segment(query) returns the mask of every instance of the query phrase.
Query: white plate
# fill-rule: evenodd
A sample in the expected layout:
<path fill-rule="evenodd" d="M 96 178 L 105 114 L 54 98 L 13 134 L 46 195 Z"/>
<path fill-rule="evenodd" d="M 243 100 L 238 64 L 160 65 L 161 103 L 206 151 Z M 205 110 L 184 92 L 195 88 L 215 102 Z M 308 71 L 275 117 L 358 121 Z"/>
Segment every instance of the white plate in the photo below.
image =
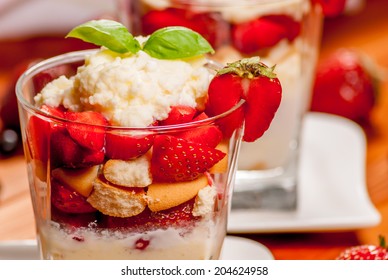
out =
<path fill-rule="evenodd" d="M 299 179 L 300 183 L 298 193 L 298 210 L 288 212 L 284 211 L 242 210 L 232 210 L 228 222 L 228 233 L 288 232 L 300 232 L 330 230 L 347 230 L 377 225 L 380 221 L 380 215 L 371 202 L 367 192 L 365 181 L 365 154 L 366 140 L 362 129 L 352 121 L 336 116 L 320 113 L 308 113 L 305 119 L 304 128 L 302 135 L 301 162 Z"/>
<path fill-rule="evenodd" d="M 273 260 L 273 256 L 269 249 L 260 243 L 249 239 L 233 236 L 227 236 L 225 239 L 221 255 L 221 260 Z M 36 240 L 23 240 L 21 241 L 6 241 L 0 242 L 0 260 L 35 260 L 39 259 L 39 255 Z"/>

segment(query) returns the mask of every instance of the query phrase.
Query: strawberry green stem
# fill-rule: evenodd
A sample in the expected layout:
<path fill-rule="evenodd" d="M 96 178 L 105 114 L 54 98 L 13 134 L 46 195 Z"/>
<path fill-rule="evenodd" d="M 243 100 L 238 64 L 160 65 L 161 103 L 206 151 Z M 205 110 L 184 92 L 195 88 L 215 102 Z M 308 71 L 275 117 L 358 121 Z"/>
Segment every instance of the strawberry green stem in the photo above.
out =
<path fill-rule="evenodd" d="M 232 63 L 227 63 L 227 66 L 217 72 L 220 75 L 230 73 L 235 74 L 243 78 L 247 78 L 251 79 L 255 77 L 261 76 L 265 76 L 269 78 L 276 78 L 276 74 L 274 73 L 275 65 L 271 67 L 267 66 L 261 62 L 259 57 L 251 57 L 249 58 L 245 58 Z"/>

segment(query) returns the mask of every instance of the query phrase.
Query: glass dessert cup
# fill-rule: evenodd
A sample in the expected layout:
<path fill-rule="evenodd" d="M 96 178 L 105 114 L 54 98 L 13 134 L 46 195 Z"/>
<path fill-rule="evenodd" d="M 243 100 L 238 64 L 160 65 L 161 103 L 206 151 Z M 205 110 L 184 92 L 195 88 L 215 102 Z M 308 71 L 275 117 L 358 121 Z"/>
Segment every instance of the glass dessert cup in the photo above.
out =
<path fill-rule="evenodd" d="M 259 56 L 264 64 L 269 66 L 276 65 L 275 70 L 283 88 L 282 101 L 269 130 L 257 141 L 250 143 L 242 142 L 239 158 L 235 192 L 233 198 L 233 209 L 253 209 L 268 208 L 288 211 L 297 209 L 298 163 L 303 117 L 309 107 L 312 85 L 318 53 L 321 34 L 322 16 L 320 7 L 309 0 L 269 0 L 237 1 L 215 0 L 211 1 L 191 0 L 118 0 L 121 5 L 122 21 L 136 33 L 146 35 L 156 28 L 168 25 L 182 25 L 189 27 L 202 34 L 212 45 L 216 51 L 212 59 L 224 64 L 246 57 Z"/>
<path fill-rule="evenodd" d="M 42 259 L 218 259 L 226 232 L 227 217 L 236 170 L 236 161 L 241 139 L 241 127 L 237 127 L 230 136 L 222 135 L 219 142 L 213 144 L 211 157 L 219 159 L 215 164 L 205 170 L 201 168 L 189 170 L 184 169 L 193 163 L 188 160 L 182 168 L 174 166 L 176 173 L 168 180 L 159 179 L 172 170 L 165 170 L 187 151 L 197 156 L 199 164 L 209 151 L 196 142 L 188 146 L 178 140 L 183 135 L 194 137 L 199 131 L 216 129 L 224 124 L 233 113 L 241 109 L 242 102 L 230 110 L 221 115 L 185 124 L 143 127 L 139 128 L 87 124 L 62 118 L 61 108 L 39 108 L 34 105 L 34 96 L 38 93 L 47 74 L 59 72 L 68 76 L 74 75 L 78 66 L 82 65 L 86 56 L 95 50 L 89 50 L 65 54 L 43 61 L 27 70 L 20 78 L 16 86 L 24 150 L 27 163 L 29 182 L 36 224 L 37 237 Z M 75 135 L 89 136 L 94 148 L 85 148 Z"/>

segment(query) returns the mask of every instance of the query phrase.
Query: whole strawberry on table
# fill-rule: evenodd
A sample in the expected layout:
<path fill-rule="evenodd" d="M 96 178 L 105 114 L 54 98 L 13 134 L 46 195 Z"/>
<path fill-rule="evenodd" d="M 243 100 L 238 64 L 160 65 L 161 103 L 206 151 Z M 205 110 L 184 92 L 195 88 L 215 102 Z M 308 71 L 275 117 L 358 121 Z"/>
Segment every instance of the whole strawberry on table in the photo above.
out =
<path fill-rule="evenodd" d="M 328 113 L 344 117 L 363 125 L 369 125 L 371 114 L 378 101 L 379 83 L 381 76 L 378 66 L 365 55 L 353 49 L 338 49 L 318 64 L 316 74 L 312 95 L 311 107 L 311 111 Z"/>
<path fill-rule="evenodd" d="M 383 236 L 379 236 L 379 245 L 366 244 L 352 247 L 346 249 L 342 252 L 340 254 L 337 258 L 337 260 L 388 260 L 388 248 L 386 244 L 385 239 Z"/>

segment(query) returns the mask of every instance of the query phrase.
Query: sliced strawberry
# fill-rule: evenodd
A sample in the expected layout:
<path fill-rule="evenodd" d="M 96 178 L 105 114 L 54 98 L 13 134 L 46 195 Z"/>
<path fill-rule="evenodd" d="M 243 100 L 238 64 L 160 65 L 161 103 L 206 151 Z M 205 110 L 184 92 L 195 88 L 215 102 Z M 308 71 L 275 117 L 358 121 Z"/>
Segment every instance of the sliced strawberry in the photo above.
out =
<path fill-rule="evenodd" d="M 186 123 L 192 121 L 193 118 L 196 113 L 196 109 L 192 107 L 183 105 L 175 105 L 177 106 L 172 106 L 168 116 L 165 120 L 160 121 L 160 125 L 170 125 Z"/>
<path fill-rule="evenodd" d="M 282 14 L 279 14 L 275 15 L 266 15 L 261 18 L 272 22 L 278 24 L 278 25 L 283 27 L 286 31 L 284 35 L 290 41 L 292 41 L 300 34 L 301 30 L 301 23 L 297 21 L 290 16 Z"/>
<path fill-rule="evenodd" d="M 252 142 L 261 137 L 268 128 L 280 104 L 282 91 L 281 85 L 273 70 L 260 62 L 258 57 L 247 58 L 230 64 L 220 71 L 211 81 L 208 92 L 209 98 L 207 111 L 219 113 L 216 101 L 227 100 L 234 100 L 228 102 L 228 106 L 223 105 L 222 109 L 227 110 L 231 108 L 240 94 L 239 99 L 245 99 L 245 104 L 243 105 L 245 125 L 243 140 L 247 142 Z"/>
<path fill-rule="evenodd" d="M 193 24 L 185 18 L 185 11 L 181 9 L 172 8 L 168 8 L 164 10 L 153 10 L 149 12 L 142 17 L 142 34 L 148 35 L 161 28 L 171 26 L 181 26 L 191 28 Z"/>
<path fill-rule="evenodd" d="M 152 146 L 154 139 L 154 135 L 148 134 L 150 135 L 129 136 L 131 135 L 119 135 L 107 132 L 106 137 L 106 156 L 111 159 L 118 159 L 127 160 L 135 158 L 140 156 L 146 153 Z"/>
<path fill-rule="evenodd" d="M 100 113 L 91 111 L 75 112 L 67 111 L 65 114 L 65 118 L 70 121 L 66 125 L 68 131 L 71 137 L 80 145 L 86 148 L 96 151 L 100 151 L 104 147 L 105 141 L 105 127 L 108 123 L 105 117 Z"/>
<path fill-rule="evenodd" d="M 258 51 L 262 49 L 271 47 L 277 44 L 281 40 L 287 36 L 287 31 L 286 27 L 271 20 L 264 18 L 259 18 L 254 20 L 247 22 L 235 25 L 232 29 L 232 42 L 235 48 L 241 52 L 246 54 L 250 54 Z"/>
<path fill-rule="evenodd" d="M 230 28 L 229 24 L 223 17 L 220 12 L 205 12 L 203 13 L 187 13 L 185 17 L 193 23 L 192 29 L 197 32 L 201 34 L 214 48 L 218 48 L 223 45 L 230 41 L 230 31 L 229 33 Z"/>
<path fill-rule="evenodd" d="M 48 146 L 50 135 L 55 129 L 59 129 L 61 127 L 58 123 L 50 121 L 37 116 L 31 116 L 28 122 L 27 135 L 27 140 L 31 155 L 32 158 L 40 160 L 43 162 L 47 162 L 48 156 Z M 55 108 L 45 105 L 44 105 L 39 109 L 49 115 L 58 117 L 63 118 L 63 112 L 59 109 Z"/>
<path fill-rule="evenodd" d="M 51 165 L 54 167 L 62 167 L 77 168 L 88 167 L 100 164 L 104 161 L 104 150 L 96 151 L 84 148 L 77 144 L 70 136 L 67 130 L 63 129 L 64 130 L 57 130 L 52 133 L 50 141 L 51 161 Z"/>
<path fill-rule="evenodd" d="M 202 145 L 197 143 L 189 142 L 183 139 L 168 135 L 159 135 L 155 137 L 151 162 L 151 172 L 155 181 L 165 181 L 169 182 L 182 181 L 189 181 L 195 179 L 210 168 L 224 157 L 225 153 L 213 148 Z"/>
<path fill-rule="evenodd" d="M 322 8 L 323 15 L 327 17 L 335 17 L 340 15 L 345 10 L 346 0 L 311 0 L 313 4 L 317 4 L 321 6 Z"/>
<path fill-rule="evenodd" d="M 174 136 L 185 139 L 190 142 L 198 143 L 210 147 L 214 148 L 221 142 L 223 135 L 220 129 L 216 125 L 210 124 L 207 125 L 196 127 L 174 135 Z M 195 118 L 194 117 L 193 121 L 197 121 L 206 119 L 209 117 L 203 112 Z"/>
<path fill-rule="evenodd" d="M 87 213 L 96 212 L 97 210 L 89 204 L 86 200 L 86 198 L 75 191 L 61 184 L 55 180 L 51 180 L 51 201 L 53 205 L 58 209 L 66 213 Z"/>
<path fill-rule="evenodd" d="M 208 98 L 205 111 L 207 115 L 211 116 L 215 116 L 224 113 L 232 108 L 237 105 L 243 95 L 243 89 L 240 77 L 236 75 L 221 75 L 211 81 L 208 91 Z M 240 107 L 230 115 L 217 122 L 225 137 L 229 138 L 236 129 L 241 126 L 244 118 L 244 114 L 242 106 Z"/>
<path fill-rule="evenodd" d="M 194 206 L 195 198 L 186 202 L 174 207 L 167 210 L 156 212 L 152 212 L 147 208 L 139 215 L 127 218 L 110 217 L 106 216 L 106 224 L 108 228 L 112 228 L 121 229 L 127 231 L 145 232 L 160 229 L 166 229 L 170 227 L 178 228 L 180 227 L 184 227 L 188 229 L 193 226 L 196 221 L 201 218 L 193 216 L 192 211 Z"/>
<path fill-rule="evenodd" d="M 221 14 L 216 12 L 194 12 L 189 9 L 172 8 L 168 8 L 163 10 L 153 10 L 149 12 L 142 17 L 142 33 L 148 35 L 161 28 L 169 26 L 181 26 L 189 28 L 199 33 L 215 48 L 219 47 L 229 41 L 229 30 L 230 28 L 228 22 L 224 20 Z"/>

